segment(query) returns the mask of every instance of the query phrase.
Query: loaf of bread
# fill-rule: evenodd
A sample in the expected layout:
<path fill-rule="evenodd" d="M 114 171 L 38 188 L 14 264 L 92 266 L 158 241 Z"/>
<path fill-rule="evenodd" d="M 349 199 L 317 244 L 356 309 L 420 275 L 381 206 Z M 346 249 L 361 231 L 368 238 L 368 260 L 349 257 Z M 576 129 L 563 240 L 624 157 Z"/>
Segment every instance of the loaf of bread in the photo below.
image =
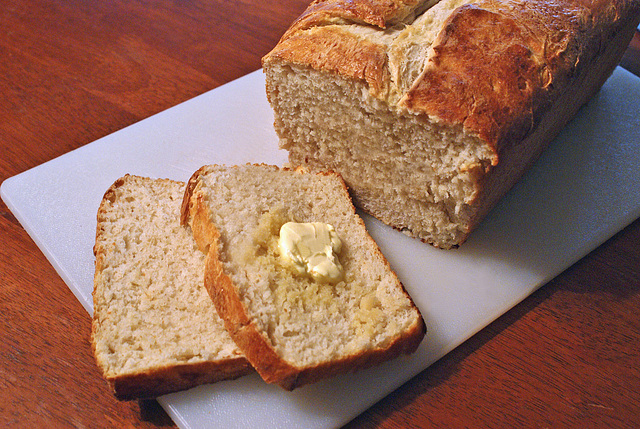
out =
<path fill-rule="evenodd" d="M 205 285 L 230 334 L 251 363 L 266 382 L 278 384 L 288 390 L 336 374 L 356 370 L 415 350 L 427 332 L 422 317 L 356 213 L 343 181 L 334 173 L 313 174 L 264 165 L 222 166 L 204 166 L 193 175 L 188 184 L 182 208 L 182 223 L 190 225 L 199 247 L 206 252 Z M 280 246 L 281 228 L 288 223 L 331 225 L 342 245 L 336 252 L 342 274 L 329 281 L 295 270 Z"/>
<path fill-rule="evenodd" d="M 620 59 L 640 19 L 640 0 L 315 0 L 291 26 L 274 49 L 263 58 L 267 94 L 275 115 L 275 128 L 293 166 L 304 165 L 313 170 L 331 169 L 342 175 L 358 205 L 383 222 L 443 249 L 460 245 L 494 205 L 516 181 L 585 102 L 601 87 Z"/>
<path fill-rule="evenodd" d="M 98 211 L 96 241 L 94 249 L 96 260 L 93 299 L 92 344 L 97 364 L 118 399 L 148 398 L 220 380 L 234 378 L 252 371 L 251 367 L 226 331 L 203 285 L 204 257 L 197 247 L 190 231 L 180 224 L 180 209 L 185 184 L 168 180 L 158 180 L 128 175 L 117 180 L 105 194 Z"/>

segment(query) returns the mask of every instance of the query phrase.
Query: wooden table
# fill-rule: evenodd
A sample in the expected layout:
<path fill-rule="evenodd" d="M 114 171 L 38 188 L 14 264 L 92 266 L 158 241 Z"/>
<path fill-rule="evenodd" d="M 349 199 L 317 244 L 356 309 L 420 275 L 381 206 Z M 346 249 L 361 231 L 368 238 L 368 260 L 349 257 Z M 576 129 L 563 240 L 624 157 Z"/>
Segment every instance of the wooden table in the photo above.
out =
<path fill-rule="evenodd" d="M 0 181 L 260 68 L 260 57 L 273 46 L 292 20 L 305 8 L 308 0 L 167 1 L 3 0 L 0 5 Z M 640 427 L 640 223 L 639 219 L 504 316 L 350 423 L 348 427 Z M 0 427 L 170 427 L 174 425 L 156 402 L 116 402 L 96 369 L 89 345 L 90 318 L 3 202 L 0 207 Z M 640 75 L 640 39 L 637 35 L 622 64 Z"/>

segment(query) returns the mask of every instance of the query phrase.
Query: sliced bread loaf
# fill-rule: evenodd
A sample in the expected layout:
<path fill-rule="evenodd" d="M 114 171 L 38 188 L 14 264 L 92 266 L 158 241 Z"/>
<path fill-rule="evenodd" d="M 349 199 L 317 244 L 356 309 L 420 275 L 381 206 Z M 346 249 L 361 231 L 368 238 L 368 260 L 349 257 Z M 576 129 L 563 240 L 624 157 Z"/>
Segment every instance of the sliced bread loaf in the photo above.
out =
<path fill-rule="evenodd" d="M 270 53 L 263 58 L 268 98 L 273 108 L 281 147 L 289 151 L 289 163 L 319 170 L 333 170 L 342 175 L 353 194 L 356 205 L 390 225 L 443 249 L 460 245 L 494 205 L 519 178 L 582 105 L 598 90 L 618 63 L 640 20 L 640 0 L 322 0 L 315 0 L 293 24 Z"/>
<path fill-rule="evenodd" d="M 204 166 L 193 175 L 188 184 L 182 208 L 182 222 L 190 225 L 199 247 L 206 252 L 205 284 L 230 334 L 265 381 L 278 384 L 288 390 L 339 373 L 356 370 L 415 350 L 427 332 L 422 317 L 356 213 L 343 181 L 338 175 L 331 173 L 313 174 L 264 165 L 224 166 Z M 281 250 L 279 244 L 281 226 L 288 222 L 329 224 L 333 227 L 342 244 L 337 254 L 342 270 L 341 276 L 332 282 L 319 280 L 294 269 Z"/>
<path fill-rule="evenodd" d="M 179 219 L 184 183 L 128 175 L 117 180 L 105 194 L 98 211 L 96 241 L 94 249 L 96 260 L 93 297 L 94 307 L 91 339 L 97 363 L 118 399 L 153 397 L 203 384 L 236 377 L 251 371 L 250 366 L 227 332 L 203 286 L 204 256 L 198 250 L 190 230 L 180 225 Z"/>

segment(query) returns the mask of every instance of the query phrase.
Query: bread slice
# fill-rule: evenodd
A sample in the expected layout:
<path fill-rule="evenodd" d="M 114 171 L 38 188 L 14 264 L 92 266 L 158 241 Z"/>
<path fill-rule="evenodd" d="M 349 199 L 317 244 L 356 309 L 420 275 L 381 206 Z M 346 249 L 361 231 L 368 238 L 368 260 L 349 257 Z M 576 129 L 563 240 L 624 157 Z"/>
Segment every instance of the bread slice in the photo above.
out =
<path fill-rule="evenodd" d="M 601 87 L 621 58 L 640 20 L 640 0 L 396 0 L 315 0 L 263 60 L 268 98 L 273 108 L 281 147 L 289 151 L 289 162 L 294 166 L 303 165 L 312 170 L 334 170 L 343 176 L 357 205 L 372 215 L 406 233 L 442 248 L 458 247 L 585 102 Z"/>
<path fill-rule="evenodd" d="M 117 180 L 106 192 L 98 210 L 96 241 L 94 249 L 96 260 L 93 297 L 94 307 L 91 341 L 98 366 L 118 399 L 150 398 L 202 384 L 238 377 L 253 370 L 227 332 L 203 286 L 204 256 L 199 252 L 189 229 L 181 226 L 179 220 L 184 183 L 128 175 Z"/>
<path fill-rule="evenodd" d="M 200 248 L 207 252 L 205 284 L 230 334 L 265 381 L 278 384 L 288 390 L 335 374 L 356 370 L 415 350 L 425 335 L 426 329 L 422 317 L 356 213 L 343 181 L 334 173 L 313 174 L 264 165 L 222 166 L 204 166 L 194 174 L 188 183 L 182 210 L 182 222 L 190 225 Z M 335 284 L 323 283 L 293 271 L 279 254 L 278 241 L 281 225 L 290 222 L 320 222 L 332 225 L 343 243 L 338 258 L 344 269 L 343 279 Z"/>

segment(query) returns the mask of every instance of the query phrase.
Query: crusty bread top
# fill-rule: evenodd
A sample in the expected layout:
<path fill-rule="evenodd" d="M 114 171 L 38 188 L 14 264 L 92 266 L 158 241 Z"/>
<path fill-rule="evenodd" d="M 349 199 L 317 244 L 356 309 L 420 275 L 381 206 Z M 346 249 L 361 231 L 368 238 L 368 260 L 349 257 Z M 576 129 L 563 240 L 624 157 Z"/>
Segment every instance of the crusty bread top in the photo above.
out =
<path fill-rule="evenodd" d="M 105 194 L 98 211 L 95 249 L 96 263 L 93 297 L 94 303 L 92 342 L 97 363 L 104 376 L 113 386 L 116 396 L 122 399 L 145 396 L 153 396 L 247 373 L 250 367 L 226 330 L 203 286 L 204 256 L 198 251 L 190 231 L 179 224 L 179 211 L 185 183 L 159 179 L 152 179 L 128 175 L 114 183 Z"/>
<path fill-rule="evenodd" d="M 622 24 L 639 19 L 640 0 L 474 0 L 410 1 L 386 0 L 328 0 L 313 2 L 285 34 L 279 43 L 262 61 L 266 67 L 271 62 L 288 62 L 366 81 L 371 94 L 397 108 L 428 115 L 430 119 L 451 125 L 462 125 L 465 131 L 482 138 L 495 151 L 494 166 L 501 146 L 520 140 L 536 126 L 542 113 L 564 92 L 570 80 L 597 57 Z"/>

